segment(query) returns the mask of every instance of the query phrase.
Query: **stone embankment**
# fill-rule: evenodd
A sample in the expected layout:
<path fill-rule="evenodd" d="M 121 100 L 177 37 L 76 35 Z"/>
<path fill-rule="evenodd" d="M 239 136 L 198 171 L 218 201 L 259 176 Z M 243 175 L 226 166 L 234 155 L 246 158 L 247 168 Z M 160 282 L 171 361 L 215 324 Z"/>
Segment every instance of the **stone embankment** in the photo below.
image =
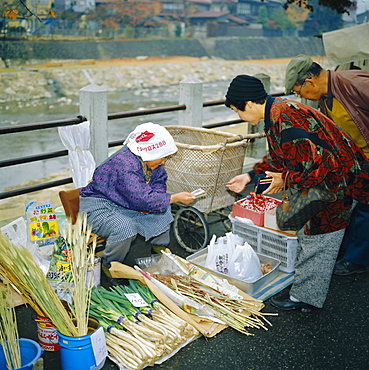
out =
<path fill-rule="evenodd" d="M 124 64 L 114 63 L 110 65 L 104 64 L 100 66 L 92 61 L 90 65 L 80 63 L 76 66 L 60 63 L 52 63 L 36 66 L 30 66 L 0 74 L 0 102 L 21 101 L 48 99 L 57 99 L 61 97 L 77 97 L 80 89 L 93 83 L 104 88 L 108 91 L 121 91 L 129 89 L 147 88 L 177 84 L 188 78 L 195 78 L 204 82 L 219 81 L 229 81 L 238 74 L 247 74 L 252 75 L 263 73 L 271 76 L 271 88 L 276 91 L 283 91 L 285 69 L 289 59 L 257 60 L 234 61 L 205 58 L 186 58 L 192 60 L 180 62 L 169 62 L 163 59 L 162 63 L 156 63 L 150 64 L 149 58 L 143 63 L 138 59 L 136 64 Z M 325 57 L 317 57 L 318 63 L 325 63 Z"/>

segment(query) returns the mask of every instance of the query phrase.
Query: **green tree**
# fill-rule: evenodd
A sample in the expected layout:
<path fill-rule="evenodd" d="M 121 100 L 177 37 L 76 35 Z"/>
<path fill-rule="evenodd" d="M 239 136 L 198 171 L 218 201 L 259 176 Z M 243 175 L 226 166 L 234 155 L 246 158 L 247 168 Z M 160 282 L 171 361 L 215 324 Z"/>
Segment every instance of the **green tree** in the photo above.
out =
<path fill-rule="evenodd" d="M 291 28 L 292 28 L 292 25 L 284 9 L 282 8 L 275 13 L 271 16 L 271 18 L 274 22 L 275 26 L 276 24 L 277 29 L 284 30 Z"/>
<path fill-rule="evenodd" d="M 174 30 L 175 35 L 177 38 L 181 37 L 182 33 L 182 28 L 180 23 L 176 23 L 175 28 L 175 32 Z"/>
<path fill-rule="evenodd" d="M 265 5 L 261 5 L 259 9 L 258 19 L 258 23 L 261 23 L 263 26 L 263 28 L 268 28 L 269 24 L 268 23 L 269 18 L 268 13 L 267 7 Z"/>

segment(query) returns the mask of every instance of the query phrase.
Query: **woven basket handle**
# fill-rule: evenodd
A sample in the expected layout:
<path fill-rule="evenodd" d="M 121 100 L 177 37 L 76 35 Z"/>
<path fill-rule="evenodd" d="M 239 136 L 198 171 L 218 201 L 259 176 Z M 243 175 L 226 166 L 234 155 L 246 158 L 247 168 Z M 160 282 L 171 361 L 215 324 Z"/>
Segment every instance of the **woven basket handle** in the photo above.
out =
<path fill-rule="evenodd" d="M 239 134 L 237 136 L 233 137 L 231 137 L 227 138 L 225 144 L 227 144 L 243 140 L 245 138 L 241 135 Z"/>

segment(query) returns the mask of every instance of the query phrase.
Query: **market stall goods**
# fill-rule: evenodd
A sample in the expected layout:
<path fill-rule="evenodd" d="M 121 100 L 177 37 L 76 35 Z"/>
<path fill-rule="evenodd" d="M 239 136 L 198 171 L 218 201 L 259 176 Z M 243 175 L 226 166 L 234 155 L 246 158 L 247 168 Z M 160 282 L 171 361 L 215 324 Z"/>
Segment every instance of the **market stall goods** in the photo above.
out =
<path fill-rule="evenodd" d="M 14 306 L 11 301 L 12 295 L 10 285 L 6 284 L 0 288 L 0 349 L 2 352 L 5 362 L 0 364 L 0 369 L 3 366 L 9 369 L 17 369 L 21 367 L 21 358 L 17 322 Z"/>
<path fill-rule="evenodd" d="M 103 288 L 93 289 L 91 307 L 91 314 L 96 317 L 104 328 L 109 356 L 112 361 L 125 368 L 134 369 L 140 369 L 148 365 L 152 366 L 157 361 L 169 356 L 179 348 L 199 335 L 198 331 L 192 326 L 162 305 L 147 287 L 133 280 L 129 280 L 129 286 L 120 286 L 112 287 L 108 290 Z"/>
<path fill-rule="evenodd" d="M 200 282 L 196 279 L 186 276 L 167 276 L 155 275 L 154 277 L 178 293 L 184 296 L 189 297 L 199 303 L 209 306 L 217 317 L 225 322 L 231 327 L 246 335 L 253 335 L 246 328 L 252 328 L 268 330 L 267 325 L 272 326 L 265 316 L 269 314 L 262 313 L 257 309 L 259 304 L 241 297 L 237 298 L 232 298 Z"/>
<path fill-rule="evenodd" d="M 46 278 L 43 272 L 39 267 L 30 252 L 24 248 L 18 248 L 7 238 L 0 234 L 0 254 L 2 257 L 0 261 L 0 275 L 5 281 L 9 281 L 22 295 L 24 299 L 35 311 L 39 316 L 48 317 L 59 331 L 68 335 L 74 336 L 78 335 L 77 329 L 67 311 Z"/>

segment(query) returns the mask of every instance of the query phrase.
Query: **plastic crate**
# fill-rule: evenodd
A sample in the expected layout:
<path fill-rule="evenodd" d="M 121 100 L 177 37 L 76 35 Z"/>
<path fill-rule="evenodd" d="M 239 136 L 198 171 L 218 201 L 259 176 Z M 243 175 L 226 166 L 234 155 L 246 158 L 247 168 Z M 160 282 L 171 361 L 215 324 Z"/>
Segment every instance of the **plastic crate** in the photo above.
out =
<path fill-rule="evenodd" d="M 240 221 L 238 221 L 234 218 L 230 218 L 232 223 L 232 230 L 233 234 L 239 235 L 243 239 L 244 243 L 246 241 L 253 248 L 255 252 L 259 252 L 259 227 L 254 225 L 248 224 L 246 224 Z"/>
<path fill-rule="evenodd" d="M 280 260 L 281 262 L 280 266 L 280 270 L 289 273 L 294 272 L 294 266 L 296 258 L 298 242 L 297 236 L 287 236 L 277 231 L 270 230 L 263 228 L 259 228 L 259 239 L 260 253 L 261 253 Z"/>
<path fill-rule="evenodd" d="M 267 229 L 259 226 L 247 224 L 236 219 L 232 220 L 232 232 L 238 235 L 250 244 L 256 252 L 266 255 L 279 260 L 280 264 L 279 269 L 284 272 L 289 273 L 294 272 L 294 267 L 296 258 L 298 242 L 297 236 L 287 236 L 285 233 Z"/>

